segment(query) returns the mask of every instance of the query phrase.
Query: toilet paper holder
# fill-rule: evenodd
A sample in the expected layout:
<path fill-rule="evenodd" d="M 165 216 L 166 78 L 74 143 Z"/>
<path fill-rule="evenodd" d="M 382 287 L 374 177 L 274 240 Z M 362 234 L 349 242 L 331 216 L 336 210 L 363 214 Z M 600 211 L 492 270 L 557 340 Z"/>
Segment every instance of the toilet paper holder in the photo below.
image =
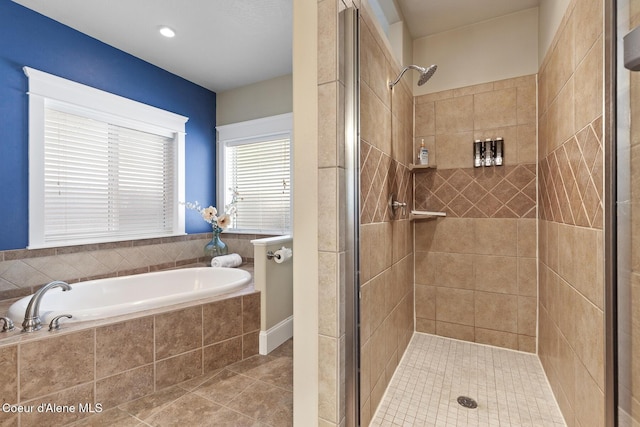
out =
<path fill-rule="evenodd" d="M 281 253 L 279 253 L 279 252 L 287 250 L 287 251 L 291 252 L 291 249 L 289 249 L 283 246 L 280 250 L 273 252 L 275 251 L 267 251 L 266 256 L 268 260 L 276 260 L 276 262 L 280 261 L 282 257 Z"/>

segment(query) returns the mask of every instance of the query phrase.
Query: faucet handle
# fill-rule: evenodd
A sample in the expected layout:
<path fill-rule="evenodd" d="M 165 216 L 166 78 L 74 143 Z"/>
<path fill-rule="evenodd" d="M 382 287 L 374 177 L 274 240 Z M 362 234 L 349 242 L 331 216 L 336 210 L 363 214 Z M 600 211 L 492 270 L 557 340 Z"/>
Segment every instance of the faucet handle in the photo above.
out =
<path fill-rule="evenodd" d="M 406 214 L 406 210 L 407 204 L 406 202 L 402 202 L 395 200 L 395 195 L 391 194 L 389 198 L 388 205 L 392 212 L 392 216 L 395 216 L 396 212 L 397 209 L 401 208 L 402 210 L 402 215 Z"/>
<path fill-rule="evenodd" d="M 14 323 L 11 318 L 5 317 L 0 317 L 0 321 L 4 323 L 1 332 L 6 332 L 11 331 L 15 329 Z"/>
<path fill-rule="evenodd" d="M 60 319 L 64 317 L 71 319 L 73 315 L 69 314 L 65 314 L 54 317 L 51 321 L 49 327 L 49 331 L 53 331 L 59 329 L 60 327 Z"/>

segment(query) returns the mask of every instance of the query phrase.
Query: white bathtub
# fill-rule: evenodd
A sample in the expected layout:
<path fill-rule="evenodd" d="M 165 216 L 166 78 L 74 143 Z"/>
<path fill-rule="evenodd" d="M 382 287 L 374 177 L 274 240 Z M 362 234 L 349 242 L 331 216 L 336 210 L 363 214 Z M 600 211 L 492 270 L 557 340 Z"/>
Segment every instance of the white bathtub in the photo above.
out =
<path fill-rule="evenodd" d="M 80 321 L 95 320 L 197 300 L 239 290 L 251 282 L 251 274 L 245 270 L 230 268 L 204 267 L 206 268 L 187 268 L 88 281 L 71 284 L 72 290 L 63 292 L 61 288 L 53 288 L 46 292 L 40 304 L 40 317 L 44 327 L 55 315 L 70 314 L 74 317 L 67 321 Z M 28 296 L 15 302 L 9 309 L 9 317 L 19 324 L 23 321 L 26 308 L 32 296 Z"/>

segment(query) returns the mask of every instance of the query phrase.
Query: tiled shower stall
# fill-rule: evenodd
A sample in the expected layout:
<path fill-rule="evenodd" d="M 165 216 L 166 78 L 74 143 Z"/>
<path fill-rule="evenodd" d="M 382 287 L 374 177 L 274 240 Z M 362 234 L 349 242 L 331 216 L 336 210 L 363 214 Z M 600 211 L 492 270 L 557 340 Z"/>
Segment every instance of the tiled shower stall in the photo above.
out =
<path fill-rule="evenodd" d="M 368 425 L 407 346 L 407 329 L 538 354 L 567 424 L 604 425 L 604 339 L 603 172 L 604 166 L 602 85 L 603 81 L 603 0 L 571 0 L 537 73 L 413 97 L 405 81 L 390 91 L 386 83 L 401 71 L 364 7 L 361 11 L 361 228 L 361 344 L 362 379 L 360 400 L 362 425 Z M 505 138 L 505 166 L 474 169 L 471 148 L 475 139 Z M 416 209 L 447 212 L 446 218 L 412 221 L 401 210 L 394 219 L 387 206 L 390 195 Z M 409 168 L 423 139 L 435 168 L 411 172 Z"/>
<path fill-rule="evenodd" d="M 536 162 L 536 76 L 524 76 L 415 97 L 416 141 L 424 140 L 431 150 L 437 168 L 415 173 L 415 201 L 417 210 L 445 211 L 448 217 L 435 221 L 418 221 L 415 226 L 416 331 L 531 352 L 536 352 Z M 504 137 L 504 166 L 473 168 L 473 141 Z"/>

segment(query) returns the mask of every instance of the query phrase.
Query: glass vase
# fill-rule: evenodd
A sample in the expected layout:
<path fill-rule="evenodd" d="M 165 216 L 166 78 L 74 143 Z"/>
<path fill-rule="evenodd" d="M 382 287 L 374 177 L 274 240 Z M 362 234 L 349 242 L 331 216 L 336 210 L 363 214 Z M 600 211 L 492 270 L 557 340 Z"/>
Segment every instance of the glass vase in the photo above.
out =
<path fill-rule="evenodd" d="M 228 252 L 228 248 L 226 244 L 220 239 L 220 231 L 215 231 L 214 229 L 213 233 L 213 237 L 211 241 L 205 245 L 204 250 L 205 257 L 212 258 L 217 256 L 226 255 Z"/>

